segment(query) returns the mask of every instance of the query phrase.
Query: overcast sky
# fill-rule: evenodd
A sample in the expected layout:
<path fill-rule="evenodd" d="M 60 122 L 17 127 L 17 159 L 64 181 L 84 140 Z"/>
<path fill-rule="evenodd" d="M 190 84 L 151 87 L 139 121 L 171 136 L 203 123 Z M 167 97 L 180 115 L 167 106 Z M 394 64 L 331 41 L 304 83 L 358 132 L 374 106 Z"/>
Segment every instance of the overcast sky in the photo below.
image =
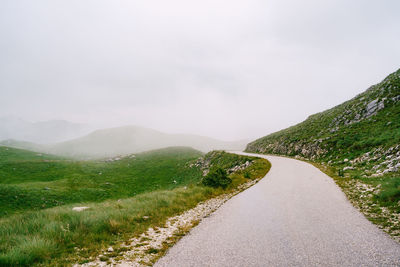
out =
<path fill-rule="evenodd" d="M 91 0 L 40 1 L 0 0 L 0 116 L 14 116 L 33 121 L 60 119 L 106 126 L 134 124 L 169 132 L 201 134 L 227 140 L 259 137 L 302 121 L 309 115 L 337 105 L 363 91 L 400 67 L 400 0 L 305 0 L 301 1 L 263 0 L 205 0 L 199 1 L 179 0 Z"/>

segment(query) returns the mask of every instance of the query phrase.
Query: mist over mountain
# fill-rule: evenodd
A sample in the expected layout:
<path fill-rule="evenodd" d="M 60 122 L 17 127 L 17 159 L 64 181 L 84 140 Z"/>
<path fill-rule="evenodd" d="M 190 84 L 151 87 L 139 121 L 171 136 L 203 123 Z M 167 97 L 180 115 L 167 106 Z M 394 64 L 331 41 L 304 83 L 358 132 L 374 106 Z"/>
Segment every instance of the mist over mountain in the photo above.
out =
<path fill-rule="evenodd" d="M 75 157 L 105 157 L 135 153 L 173 146 L 187 146 L 201 151 L 206 152 L 216 149 L 230 149 L 234 150 L 239 149 L 244 149 L 246 141 L 238 142 L 227 142 L 207 137 L 183 134 L 169 134 L 150 129 L 134 126 L 126 126 L 100 130 L 95 131 L 90 134 L 80 138 L 60 143 L 50 146 L 47 150 L 48 153 L 59 155 Z"/>
<path fill-rule="evenodd" d="M 51 144 L 38 144 L 30 142 L 26 142 L 13 139 L 0 142 L 0 145 L 32 150 L 36 151 L 77 158 L 102 158 L 141 152 L 174 146 L 183 146 L 190 147 L 205 152 L 213 150 L 243 150 L 248 142 L 248 140 L 235 141 L 231 142 L 218 140 L 213 138 L 196 135 L 186 134 L 170 134 L 151 129 L 135 126 L 124 126 L 120 127 L 97 130 L 85 136 L 70 140 Z"/>
<path fill-rule="evenodd" d="M 88 133 L 94 129 L 88 125 L 84 124 L 75 123 L 63 120 L 53 120 L 37 122 L 32 122 L 14 117 L 0 117 L 0 140 L 12 139 L 27 142 L 31 142 L 41 144 L 47 144 L 61 142 L 82 136 Z"/>

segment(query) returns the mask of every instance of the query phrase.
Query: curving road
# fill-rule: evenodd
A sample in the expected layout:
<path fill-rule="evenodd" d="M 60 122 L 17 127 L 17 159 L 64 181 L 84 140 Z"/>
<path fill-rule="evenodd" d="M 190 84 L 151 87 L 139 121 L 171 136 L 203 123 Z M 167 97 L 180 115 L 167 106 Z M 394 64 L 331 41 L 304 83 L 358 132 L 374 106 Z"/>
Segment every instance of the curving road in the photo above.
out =
<path fill-rule="evenodd" d="M 205 219 L 186 236 L 170 249 L 166 256 L 160 259 L 154 266 L 320 266 L 400 266 L 400 245 L 372 224 L 348 202 L 345 196 L 332 179 L 310 164 L 288 158 L 256 155 L 268 159 L 272 164 L 271 170 L 267 176 L 254 186 L 232 198 L 213 214 Z"/>

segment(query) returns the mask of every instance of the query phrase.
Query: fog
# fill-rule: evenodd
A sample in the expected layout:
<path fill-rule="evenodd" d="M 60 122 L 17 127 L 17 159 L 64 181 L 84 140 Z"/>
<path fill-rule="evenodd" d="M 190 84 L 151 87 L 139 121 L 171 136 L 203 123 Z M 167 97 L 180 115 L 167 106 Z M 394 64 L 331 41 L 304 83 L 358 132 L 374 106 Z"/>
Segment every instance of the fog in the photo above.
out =
<path fill-rule="evenodd" d="M 227 140 L 256 138 L 302 121 L 309 115 L 337 105 L 363 91 L 400 67 L 400 1 L 330 0 L 280 1 L 276 0 L 246 1 L 225 0 L 181 1 L 93 0 L 43 1 L 1 0 L 0 8 L 0 117 L 16 117 L 31 121 L 63 120 L 92 125 L 101 128 L 125 125 L 138 125 L 170 133 L 192 133 Z"/>

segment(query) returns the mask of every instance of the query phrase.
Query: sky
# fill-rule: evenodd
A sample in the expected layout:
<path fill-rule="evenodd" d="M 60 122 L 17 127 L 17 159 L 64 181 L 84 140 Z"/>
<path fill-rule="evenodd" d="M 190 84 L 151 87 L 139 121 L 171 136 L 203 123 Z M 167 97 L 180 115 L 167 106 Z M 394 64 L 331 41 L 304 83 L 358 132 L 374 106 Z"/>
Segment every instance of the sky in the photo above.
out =
<path fill-rule="evenodd" d="M 269 0 L 204 0 L 200 1 L 184 0 L 47 0 L 1 0 L 0 5 L 0 117 L 11 116 L 33 121 L 60 119 L 106 127 L 134 124 L 172 133 L 189 133 L 209 136 L 225 140 L 254 139 L 300 122 L 312 114 L 332 107 L 352 98 L 400 67 L 400 0 L 305 0 L 301 1 Z"/>

